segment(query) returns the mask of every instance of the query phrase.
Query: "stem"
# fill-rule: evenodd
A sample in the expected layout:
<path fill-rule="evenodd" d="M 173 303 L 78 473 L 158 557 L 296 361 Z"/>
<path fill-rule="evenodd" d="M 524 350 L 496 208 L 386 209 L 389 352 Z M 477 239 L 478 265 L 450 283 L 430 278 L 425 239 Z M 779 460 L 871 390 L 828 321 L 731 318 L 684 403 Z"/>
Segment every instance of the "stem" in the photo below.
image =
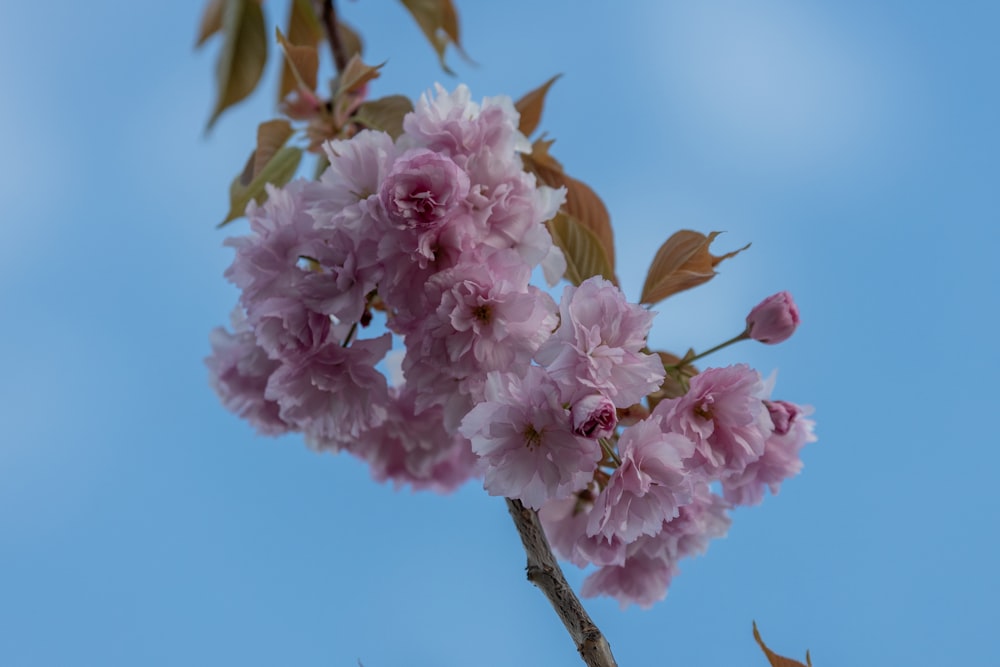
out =
<path fill-rule="evenodd" d="M 329 42 L 335 68 L 338 73 L 342 72 L 346 66 L 347 60 L 343 45 L 340 39 L 334 4 L 334 0 L 315 0 L 315 3 L 320 5 L 319 10 L 321 17 Z"/>
<path fill-rule="evenodd" d="M 547 541 L 541 524 L 535 511 L 525 507 L 519 500 L 507 499 L 508 510 L 518 531 L 527 557 L 526 571 L 528 580 L 540 588 L 549 600 L 576 645 L 581 658 L 588 667 L 617 667 L 608 642 L 592 620 L 567 582 Z"/>
<path fill-rule="evenodd" d="M 697 360 L 707 356 L 727 346 L 740 341 L 749 339 L 749 335 L 748 331 L 744 331 L 737 336 L 694 356 L 689 358 L 683 359 L 677 364 L 672 366 L 668 366 L 667 368 L 679 369 L 684 367 Z"/>

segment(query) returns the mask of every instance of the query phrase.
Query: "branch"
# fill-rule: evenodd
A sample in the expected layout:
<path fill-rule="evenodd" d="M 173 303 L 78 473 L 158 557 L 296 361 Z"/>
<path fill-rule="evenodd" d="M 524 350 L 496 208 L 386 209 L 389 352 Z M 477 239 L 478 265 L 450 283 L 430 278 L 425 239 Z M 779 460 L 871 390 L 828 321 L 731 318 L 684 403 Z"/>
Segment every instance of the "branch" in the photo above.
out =
<path fill-rule="evenodd" d="M 338 73 L 342 72 L 346 66 L 347 62 L 347 58 L 340 37 L 334 4 L 334 0 L 315 0 L 315 4 L 320 5 L 319 10 L 321 17 L 328 39 L 330 46 L 335 68 Z"/>
<path fill-rule="evenodd" d="M 608 642 L 592 620 L 567 582 L 547 541 L 541 524 L 535 511 L 524 507 L 519 500 L 506 499 L 508 509 L 518 531 L 527 556 L 527 578 L 546 595 L 576 645 L 581 657 L 588 667 L 617 667 Z"/>

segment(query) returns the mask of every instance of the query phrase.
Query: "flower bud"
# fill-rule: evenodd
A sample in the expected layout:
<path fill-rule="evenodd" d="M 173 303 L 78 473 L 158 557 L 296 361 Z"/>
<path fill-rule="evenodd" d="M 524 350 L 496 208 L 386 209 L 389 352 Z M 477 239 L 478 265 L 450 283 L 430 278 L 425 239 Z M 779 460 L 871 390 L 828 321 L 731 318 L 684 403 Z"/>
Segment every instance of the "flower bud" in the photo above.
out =
<path fill-rule="evenodd" d="M 610 436 L 614 431 L 617 424 L 617 416 L 615 406 L 609 399 L 602 395 L 594 394 L 585 397 L 577 401 L 572 407 L 571 416 L 573 431 L 578 435 L 585 437 L 598 439 Z"/>
<path fill-rule="evenodd" d="M 797 405 L 784 401 L 773 401 L 765 400 L 764 404 L 768 409 L 774 429 L 774 434 L 779 435 L 786 435 L 801 412 Z"/>
<path fill-rule="evenodd" d="M 766 344 L 776 344 L 787 340 L 794 332 L 800 321 L 798 309 L 789 292 L 782 291 L 767 298 L 752 309 L 746 319 L 747 325 L 746 333 L 750 338 Z"/>

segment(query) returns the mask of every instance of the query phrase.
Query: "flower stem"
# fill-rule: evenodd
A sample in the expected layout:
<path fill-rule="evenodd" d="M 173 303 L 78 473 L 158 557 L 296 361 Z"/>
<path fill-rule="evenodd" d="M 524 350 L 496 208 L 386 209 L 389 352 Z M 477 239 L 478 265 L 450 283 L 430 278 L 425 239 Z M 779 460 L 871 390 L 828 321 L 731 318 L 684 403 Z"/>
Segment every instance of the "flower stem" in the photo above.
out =
<path fill-rule="evenodd" d="M 678 370 L 688 365 L 697 360 L 707 356 L 736 342 L 749 339 L 749 335 L 748 331 L 743 331 L 739 335 L 698 354 L 688 358 L 683 359 L 674 365 L 664 367 L 668 369 Z"/>

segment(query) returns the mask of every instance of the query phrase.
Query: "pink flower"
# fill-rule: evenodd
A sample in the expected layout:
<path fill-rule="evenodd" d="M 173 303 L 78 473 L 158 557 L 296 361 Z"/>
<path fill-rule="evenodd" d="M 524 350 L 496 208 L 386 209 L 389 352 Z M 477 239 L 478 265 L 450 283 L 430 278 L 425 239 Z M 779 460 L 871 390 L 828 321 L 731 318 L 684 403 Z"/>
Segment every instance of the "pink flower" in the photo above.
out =
<path fill-rule="evenodd" d="M 619 408 L 629 407 L 660 386 L 665 375 L 660 357 L 641 352 L 654 315 L 635 304 L 629 304 L 617 286 L 597 275 L 585 281 L 578 287 L 566 286 L 560 305 L 561 324 L 554 335 L 542 345 L 535 357 L 536 361 L 546 367 L 562 389 L 564 400 L 572 402 L 583 396 L 597 392 L 605 395 Z"/>
<path fill-rule="evenodd" d="M 629 544 L 641 535 L 655 535 L 665 522 L 677 515 L 679 507 L 691 501 L 692 487 L 682 462 L 694 452 L 694 445 L 686 436 L 676 433 L 663 433 L 659 419 L 647 418 L 624 430 L 617 444 L 621 461 L 604 489 L 598 496 L 587 527 L 588 535 L 609 538 L 617 537 Z"/>
<path fill-rule="evenodd" d="M 392 480 L 397 488 L 409 483 L 414 490 L 429 489 L 442 493 L 452 491 L 476 474 L 477 458 L 472 452 L 468 440 L 445 429 L 441 407 L 436 407 L 419 412 L 415 411 L 414 394 L 405 387 L 400 391 L 391 390 L 392 396 L 388 406 L 388 415 L 383 423 L 367 431 L 363 437 L 346 445 L 350 452 L 368 462 L 373 477 L 378 481 Z"/>
<path fill-rule="evenodd" d="M 569 497 L 547 501 L 539 510 L 538 515 L 548 540 L 554 551 L 559 557 L 569 561 L 582 568 L 591 565 L 623 565 L 626 554 L 626 543 L 616 536 L 609 540 L 599 536 L 588 536 L 586 529 L 593 506 L 592 498 L 597 494 L 597 485 L 593 483 L 590 488 Z"/>
<path fill-rule="evenodd" d="M 767 298 L 752 309 L 746 319 L 747 327 L 746 331 L 750 338 L 766 344 L 775 344 L 785 341 L 792 335 L 799 324 L 800 319 L 798 309 L 789 292 L 782 291 Z"/>
<path fill-rule="evenodd" d="M 238 308 L 233 318 L 235 333 L 231 333 L 220 327 L 213 330 L 211 334 L 212 355 L 204 360 L 210 372 L 210 383 L 227 409 L 248 421 L 259 433 L 267 435 L 279 435 L 289 431 L 293 428 L 280 417 L 278 403 L 265 398 L 265 389 L 269 378 L 280 365 L 278 361 L 272 360 L 257 343 L 253 332 L 247 329 L 241 312 Z"/>
<path fill-rule="evenodd" d="M 443 364 L 448 364 L 453 373 L 460 377 L 474 373 L 494 370 L 513 371 L 517 368 L 526 368 L 538 347 L 548 338 L 557 323 L 555 302 L 547 294 L 528 284 L 531 270 L 514 251 L 496 251 L 485 257 L 471 255 L 468 260 L 451 269 L 438 273 L 429 281 L 428 289 L 439 293 L 437 310 L 425 320 L 424 327 L 432 337 L 444 341 L 447 357 L 439 360 Z"/>
<path fill-rule="evenodd" d="M 319 445 L 338 448 L 360 436 L 364 431 L 383 422 L 387 414 L 388 389 L 385 377 L 374 368 L 391 346 L 391 336 L 387 333 L 378 339 L 355 340 L 346 349 L 337 342 L 328 343 L 309 354 L 303 355 L 294 362 L 286 362 L 270 377 L 264 397 L 279 404 L 281 418 L 305 432 L 308 438 Z"/>
<path fill-rule="evenodd" d="M 565 497 L 582 488 L 589 482 L 601 456 L 601 449 L 595 441 L 578 437 L 571 431 L 569 411 L 559 403 L 557 386 L 541 368 L 532 365 L 523 377 L 493 372 L 488 375 L 484 402 L 478 404 L 465 416 L 458 431 L 472 442 L 473 451 L 486 461 L 484 486 L 490 494 L 520 499 L 525 505 L 537 509 L 549 499 Z"/>
<path fill-rule="evenodd" d="M 467 210 L 465 199 L 469 193 L 470 184 L 468 176 L 449 156 L 418 147 L 404 153 L 393 164 L 380 187 L 379 198 L 389 225 L 399 233 L 392 235 L 399 246 L 426 259 L 433 259 L 439 235 L 449 225 L 458 224 L 459 219 Z"/>
<path fill-rule="evenodd" d="M 771 419 L 763 402 L 765 388 L 758 372 L 744 364 L 707 369 L 691 379 L 688 393 L 680 398 L 664 400 L 656 406 L 652 415 L 662 417 L 665 430 L 683 434 L 695 442 L 695 453 L 686 463 L 690 469 L 696 469 L 709 478 L 720 479 L 740 473 L 763 454 L 765 442 L 773 430 Z"/>
<path fill-rule="evenodd" d="M 597 439 L 609 437 L 613 434 L 617 424 L 617 414 L 614 404 L 607 398 L 599 394 L 591 394 L 576 401 L 571 408 L 571 415 L 573 430 L 576 434 L 585 437 Z"/>
<path fill-rule="evenodd" d="M 766 441 L 763 455 L 757 460 L 749 464 L 741 473 L 724 478 L 722 484 L 724 496 L 730 502 L 741 505 L 756 505 L 762 501 L 765 487 L 769 488 L 772 494 L 777 494 L 783 481 L 797 474 L 803 468 L 799 453 L 804 444 L 816 441 L 813 431 L 815 422 L 805 417 L 813 411 L 784 401 L 764 401 L 771 417 L 774 428 L 773 434 Z"/>
<path fill-rule="evenodd" d="M 624 565 L 613 565 L 603 566 L 588 576 L 584 581 L 581 592 L 584 597 L 593 597 L 600 595 L 612 596 L 619 601 L 622 611 L 630 604 L 636 604 L 642 608 L 647 609 L 657 602 L 665 598 L 670 583 L 677 570 L 674 564 L 659 558 L 650 558 L 641 554 L 626 558 Z"/>

